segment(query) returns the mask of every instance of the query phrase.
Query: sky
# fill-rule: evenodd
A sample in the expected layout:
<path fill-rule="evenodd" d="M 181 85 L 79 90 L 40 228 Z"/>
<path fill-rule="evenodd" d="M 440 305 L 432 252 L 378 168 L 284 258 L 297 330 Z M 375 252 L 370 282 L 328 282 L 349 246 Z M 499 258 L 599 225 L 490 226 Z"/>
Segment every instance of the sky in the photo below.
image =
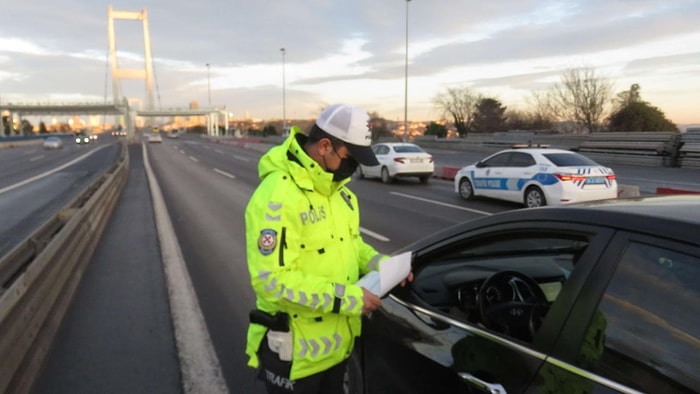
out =
<path fill-rule="evenodd" d="M 498 1 L 458 0 L 212 0 L 190 1 L 152 0 L 115 0 L 110 3 L 93 0 L 0 0 L 0 101 L 18 103 L 42 102 L 65 103 L 113 101 L 107 28 L 109 6 L 118 11 L 147 11 L 155 78 L 155 106 L 163 108 L 186 107 L 193 100 L 203 106 L 224 106 L 235 118 L 282 119 L 314 118 L 326 105 L 342 102 L 358 106 L 392 120 L 403 120 L 406 109 L 409 120 L 437 120 L 441 115 L 433 103 L 436 96 L 450 88 L 466 88 L 497 100 L 510 109 L 527 111 L 533 92 L 551 88 L 568 68 L 588 67 L 611 82 L 615 93 L 629 89 L 634 82 L 641 86 L 641 98 L 660 109 L 678 125 L 700 123 L 700 0 L 508 0 Z M 114 20 L 119 68 L 144 68 L 144 32 L 141 21 Z M 127 98 L 145 99 L 146 92 L 144 80 L 121 80 L 121 90 Z"/>

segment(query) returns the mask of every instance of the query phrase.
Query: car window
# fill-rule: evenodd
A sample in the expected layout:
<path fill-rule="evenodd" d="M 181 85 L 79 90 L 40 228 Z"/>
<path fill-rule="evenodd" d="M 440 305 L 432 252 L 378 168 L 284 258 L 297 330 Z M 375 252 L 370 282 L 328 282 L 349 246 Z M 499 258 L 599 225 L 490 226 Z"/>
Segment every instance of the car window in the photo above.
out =
<path fill-rule="evenodd" d="M 389 148 L 385 145 L 376 145 L 372 148 L 375 154 L 387 154 L 389 150 Z"/>
<path fill-rule="evenodd" d="M 508 166 L 509 156 L 510 158 L 510 152 L 506 152 L 504 153 L 498 154 L 482 162 L 483 167 L 503 167 Z"/>
<path fill-rule="evenodd" d="M 418 153 L 423 152 L 425 151 L 418 146 L 416 145 L 396 145 L 398 146 L 394 146 L 394 151 L 398 153 Z"/>
<path fill-rule="evenodd" d="M 536 162 L 532 155 L 527 153 L 521 152 L 513 152 L 510 157 L 509 162 L 509 167 L 528 167 L 536 165 Z"/>
<path fill-rule="evenodd" d="M 629 243 L 601 301 L 600 306 L 591 323 L 577 362 L 582 367 L 609 378 L 646 392 L 689 392 L 700 387 L 700 375 L 698 371 L 700 359 L 700 287 L 697 281 L 700 276 L 700 258 L 660 247 L 641 243 Z M 688 388 L 683 390 L 668 381 L 678 382 Z"/>
<path fill-rule="evenodd" d="M 484 327 L 521 341 L 530 342 L 546 315 L 548 309 L 556 300 L 573 269 L 577 260 L 586 249 L 588 241 L 585 236 L 541 233 L 536 235 L 529 231 L 505 234 L 500 234 L 496 237 L 481 238 L 459 246 L 427 264 L 422 265 L 416 270 L 412 289 L 414 297 L 423 305 L 458 320 Z"/>
<path fill-rule="evenodd" d="M 599 164 L 585 156 L 573 152 L 571 153 L 545 153 L 542 155 L 555 165 L 560 167 L 579 166 L 598 166 Z"/>

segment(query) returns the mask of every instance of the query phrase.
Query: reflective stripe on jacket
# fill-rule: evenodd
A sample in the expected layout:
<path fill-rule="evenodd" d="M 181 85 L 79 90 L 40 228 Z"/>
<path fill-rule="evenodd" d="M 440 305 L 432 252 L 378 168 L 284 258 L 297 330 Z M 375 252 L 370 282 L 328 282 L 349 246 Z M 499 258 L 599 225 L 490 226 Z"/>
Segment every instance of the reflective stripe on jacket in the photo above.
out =
<path fill-rule="evenodd" d="M 359 209 L 355 195 L 344 186 L 348 181 L 333 182 L 331 173 L 327 172 L 304 152 L 302 147 L 306 137 L 294 126 L 289 137 L 284 143 L 271 149 L 261 158 L 258 168 L 262 181 L 249 201 L 245 214 L 247 257 L 252 286 L 256 294 L 256 307 L 269 313 L 284 312 L 289 314 L 293 340 L 293 355 L 290 379 L 298 379 L 326 370 L 350 356 L 355 338 L 360 335 L 363 301 L 361 288 L 354 284 L 361 275 L 377 268 L 379 260 L 386 257 L 364 242 L 359 231 Z M 249 366 L 258 367 L 257 351 L 267 329 L 257 324 L 249 324 L 246 353 L 250 356 Z"/>

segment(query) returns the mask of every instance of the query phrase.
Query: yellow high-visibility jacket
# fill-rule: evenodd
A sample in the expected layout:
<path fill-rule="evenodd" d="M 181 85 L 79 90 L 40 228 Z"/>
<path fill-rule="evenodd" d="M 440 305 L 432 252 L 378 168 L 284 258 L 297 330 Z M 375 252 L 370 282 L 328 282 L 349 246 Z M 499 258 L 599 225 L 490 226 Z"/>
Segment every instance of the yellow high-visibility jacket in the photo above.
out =
<path fill-rule="evenodd" d="M 360 276 L 378 267 L 378 262 L 386 257 L 364 242 L 359 231 L 359 209 L 356 196 L 345 186 L 349 179 L 337 182 L 332 181 L 333 174 L 327 172 L 302 150 L 306 136 L 293 126 L 288 139 L 284 143 L 269 150 L 260 160 L 258 168 L 262 181 L 250 199 L 245 212 L 247 258 L 249 271 L 258 309 L 271 313 L 284 312 L 289 313 L 293 344 L 293 355 L 290 379 L 295 380 L 326 370 L 344 360 L 351 354 L 355 338 L 360 335 L 363 301 L 361 288 L 354 284 Z M 257 352 L 266 335 L 267 327 L 251 323 L 248 328 L 246 353 L 250 356 L 248 366 L 259 367 Z"/>

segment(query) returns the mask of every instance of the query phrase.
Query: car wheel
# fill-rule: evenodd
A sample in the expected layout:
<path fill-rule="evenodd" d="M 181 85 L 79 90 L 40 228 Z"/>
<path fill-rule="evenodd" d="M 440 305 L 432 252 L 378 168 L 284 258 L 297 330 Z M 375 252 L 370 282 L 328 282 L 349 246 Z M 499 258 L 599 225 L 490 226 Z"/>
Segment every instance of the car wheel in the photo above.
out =
<path fill-rule="evenodd" d="M 381 171 L 381 178 L 383 183 L 388 184 L 392 183 L 393 182 L 393 178 L 391 177 L 387 168 L 388 167 L 383 167 Z"/>
<path fill-rule="evenodd" d="M 343 394 L 359 394 L 363 393 L 363 380 L 361 363 L 358 351 L 356 350 L 352 352 L 352 353 L 346 365 L 346 370 L 343 379 Z"/>
<path fill-rule="evenodd" d="M 357 169 L 357 175 L 359 179 L 365 179 L 365 175 L 363 171 L 361 166 L 358 166 Z"/>
<path fill-rule="evenodd" d="M 544 194 L 541 189 L 535 186 L 531 186 L 526 190 L 524 198 L 524 204 L 527 208 L 531 208 L 543 206 L 547 205 Z"/>
<path fill-rule="evenodd" d="M 474 197 L 474 193 L 472 185 L 469 179 L 465 177 L 460 180 L 459 185 L 459 194 L 461 198 L 465 200 L 469 200 L 473 198 Z"/>
<path fill-rule="evenodd" d="M 419 179 L 422 184 L 427 184 L 429 182 L 430 178 L 430 176 L 426 175 L 424 176 L 420 176 Z"/>

